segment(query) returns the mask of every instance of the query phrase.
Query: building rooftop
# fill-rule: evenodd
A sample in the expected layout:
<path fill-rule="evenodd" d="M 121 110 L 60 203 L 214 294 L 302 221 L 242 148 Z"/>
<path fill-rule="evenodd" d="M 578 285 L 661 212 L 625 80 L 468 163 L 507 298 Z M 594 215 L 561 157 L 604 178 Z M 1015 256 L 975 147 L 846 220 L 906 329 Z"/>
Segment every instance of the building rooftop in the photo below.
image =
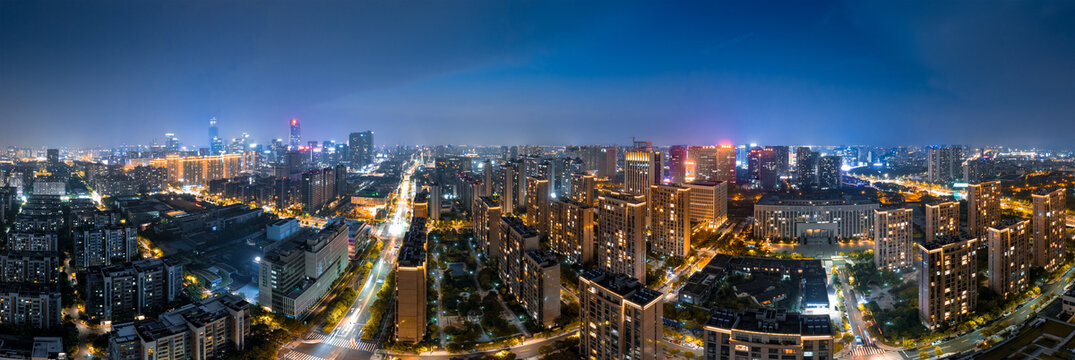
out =
<path fill-rule="evenodd" d="M 938 236 L 934 241 L 926 243 L 921 244 L 920 246 L 927 250 L 933 250 L 941 248 L 950 245 L 965 241 L 976 240 L 976 238 L 969 235 L 965 233 L 962 233 L 958 235 Z"/>
<path fill-rule="evenodd" d="M 818 191 L 814 192 L 809 191 L 805 192 L 785 193 L 766 193 L 757 203 L 757 205 L 777 205 L 800 206 L 826 206 L 849 205 L 864 205 L 877 204 L 877 201 L 860 194 L 840 191 Z"/>
<path fill-rule="evenodd" d="M 582 277 L 599 285 L 635 304 L 644 305 L 648 304 L 660 298 L 663 293 L 646 288 L 636 279 L 624 274 L 620 274 L 608 273 L 599 269 L 593 269 L 584 273 Z"/>
<path fill-rule="evenodd" d="M 512 216 L 502 216 L 502 222 L 521 235 L 521 236 L 529 238 L 530 237 L 539 236 L 538 232 L 533 228 L 524 224 L 522 220 L 516 217 Z"/>
<path fill-rule="evenodd" d="M 560 265 L 559 264 L 555 257 L 548 254 L 543 251 L 535 250 L 530 250 L 526 252 L 527 256 L 543 268 L 547 268 Z"/>
<path fill-rule="evenodd" d="M 821 336 L 833 334 L 831 323 L 827 315 L 805 315 L 795 312 L 791 312 L 781 309 L 757 309 L 737 310 L 717 308 L 706 323 L 708 327 L 755 332 L 788 335 Z"/>
<path fill-rule="evenodd" d="M 638 204 L 645 203 L 645 199 L 643 195 L 639 195 L 623 192 L 609 190 L 601 191 L 599 197 L 604 198 L 627 202 L 627 203 L 632 204 Z"/>

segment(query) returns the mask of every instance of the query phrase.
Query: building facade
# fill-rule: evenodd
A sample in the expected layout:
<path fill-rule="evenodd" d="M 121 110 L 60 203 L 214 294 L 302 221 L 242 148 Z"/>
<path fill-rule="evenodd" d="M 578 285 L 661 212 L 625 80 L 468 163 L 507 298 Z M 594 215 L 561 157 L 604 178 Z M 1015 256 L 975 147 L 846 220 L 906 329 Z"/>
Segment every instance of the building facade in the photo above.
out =
<path fill-rule="evenodd" d="M 909 208 L 896 208 L 898 209 L 874 210 L 874 256 L 875 264 L 881 269 L 896 270 L 913 266 L 913 254 L 913 210 Z"/>
<path fill-rule="evenodd" d="M 1034 258 L 1034 265 L 1051 271 L 1060 264 L 1063 251 L 1065 229 L 1067 221 L 1066 216 L 1066 189 L 1060 189 L 1032 194 L 1033 209 L 1032 222 L 1033 228 Z"/>
<path fill-rule="evenodd" d="M 1001 185 L 999 181 L 992 181 L 976 184 L 970 184 L 967 189 L 968 191 L 967 199 L 968 207 L 968 231 L 971 236 L 980 237 L 986 236 L 988 227 L 995 226 L 1001 218 L 1001 209 L 1000 205 L 1001 189 Z"/>
<path fill-rule="evenodd" d="M 607 272 L 626 274 L 641 281 L 645 281 L 645 258 L 646 246 L 645 237 L 646 203 L 643 196 L 609 191 L 601 194 L 598 198 L 598 205 L 595 211 L 597 222 L 596 238 L 597 248 L 596 261 L 599 268 Z"/>
<path fill-rule="evenodd" d="M 689 256 L 691 250 L 690 245 L 692 228 L 691 223 L 691 188 L 677 185 L 652 185 L 650 191 L 650 221 L 651 243 L 656 252 L 682 258 Z"/>
<path fill-rule="evenodd" d="M 871 236 L 874 216 L 873 211 L 879 208 L 879 204 L 864 197 L 828 192 L 823 193 L 787 194 L 765 194 L 754 207 L 755 236 L 769 240 L 792 240 L 800 242 L 825 241 L 831 242 L 838 239 L 865 238 Z"/>
<path fill-rule="evenodd" d="M 654 360 L 664 358 L 661 343 L 663 336 L 663 293 L 645 288 L 640 281 L 627 275 L 607 272 L 596 269 L 585 272 L 580 278 L 579 293 L 581 329 L 580 336 L 582 358 L 603 360 L 622 359 Z"/>
<path fill-rule="evenodd" d="M 1030 221 L 1019 219 L 1005 219 L 996 225 L 987 229 L 987 241 L 989 277 L 988 286 L 1003 297 L 1017 296 L 1029 287 L 1031 283 L 1029 276 L 1033 260 L 1033 251 Z"/>
<path fill-rule="evenodd" d="M 960 203 L 956 201 L 948 201 L 934 204 L 925 204 L 925 221 L 926 225 L 925 242 L 931 242 L 941 237 L 958 236 L 960 233 Z"/>
<path fill-rule="evenodd" d="M 977 303 L 978 286 L 976 252 L 979 246 L 978 238 L 962 235 L 959 236 L 940 237 L 929 243 L 919 244 L 921 263 L 918 270 L 919 301 L 919 314 L 922 322 L 932 327 L 941 324 L 950 324 L 964 321 L 972 315 Z"/>

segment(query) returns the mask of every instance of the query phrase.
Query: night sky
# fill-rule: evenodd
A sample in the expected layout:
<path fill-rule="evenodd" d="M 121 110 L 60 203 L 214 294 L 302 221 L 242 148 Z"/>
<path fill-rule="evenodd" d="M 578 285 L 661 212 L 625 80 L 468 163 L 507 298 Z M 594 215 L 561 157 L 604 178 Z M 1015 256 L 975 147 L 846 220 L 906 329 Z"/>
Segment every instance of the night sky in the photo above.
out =
<path fill-rule="evenodd" d="M 303 140 L 345 140 L 349 131 L 373 130 L 379 144 L 516 144 L 627 143 L 632 135 L 659 143 L 863 144 L 894 145 L 952 143 L 1070 147 L 1075 129 L 1075 2 L 983 1 L 938 4 L 890 1 L 802 2 L 784 5 L 765 1 L 626 4 L 622 2 L 470 1 L 290 2 L 178 2 L 0 1 L 0 145 L 70 146 L 145 143 L 173 131 L 186 146 L 206 147 L 208 119 L 215 116 L 225 139 L 246 131 L 260 144 L 270 138 L 286 138 L 288 120 L 296 116 L 303 124 Z"/>

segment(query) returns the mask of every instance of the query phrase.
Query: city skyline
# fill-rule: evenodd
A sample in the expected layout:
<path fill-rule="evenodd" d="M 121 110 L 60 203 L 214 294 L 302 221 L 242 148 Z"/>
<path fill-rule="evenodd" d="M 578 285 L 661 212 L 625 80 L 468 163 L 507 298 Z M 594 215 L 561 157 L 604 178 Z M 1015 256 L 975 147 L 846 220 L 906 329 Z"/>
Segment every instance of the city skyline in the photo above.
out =
<path fill-rule="evenodd" d="M 682 4 L 677 9 L 649 4 L 476 3 L 463 6 L 429 3 L 418 9 L 392 4 L 353 3 L 276 4 L 254 8 L 219 3 L 115 3 L 104 6 L 4 1 L 1 5 L 0 116 L 19 127 L 0 135 L 2 145 L 85 146 L 118 145 L 173 132 L 184 142 L 203 146 L 208 119 L 216 117 L 225 141 L 245 131 L 258 141 L 287 137 L 286 122 L 294 117 L 307 124 L 303 138 L 343 141 L 352 128 L 373 129 L 383 144 L 548 144 L 615 143 L 636 135 L 661 143 L 867 144 L 876 145 L 949 144 L 1066 147 L 1062 134 L 1075 130 L 1072 74 L 1075 5 L 1068 3 L 990 3 L 969 9 L 952 4 L 881 4 L 860 2 L 786 5 L 775 10 L 762 4 Z"/>

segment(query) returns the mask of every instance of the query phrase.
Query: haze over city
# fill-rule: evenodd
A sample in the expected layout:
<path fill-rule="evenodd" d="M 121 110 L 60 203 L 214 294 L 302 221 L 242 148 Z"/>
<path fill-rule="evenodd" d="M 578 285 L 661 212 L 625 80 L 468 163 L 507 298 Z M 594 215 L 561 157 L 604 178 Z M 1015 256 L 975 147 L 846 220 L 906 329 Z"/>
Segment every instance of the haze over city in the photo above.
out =
<path fill-rule="evenodd" d="M 235 2 L 113 2 L 105 3 L 0 1 L 0 119 L 16 126 L 0 133 L 0 145 L 113 145 L 143 142 L 170 131 L 192 146 L 201 146 L 206 122 L 215 116 L 227 138 L 244 131 L 260 142 L 286 136 L 286 120 L 299 117 L 311 137 L 343 141 L 341 134 L 356 126 L 374 129 L 385 144 L 540 144 L 611 143 L 642 134 L 656 142 L 716 143 L 720 141 L 803 144 L 993 144 L 1064 147 L 1075 126 L 1075 23 L 1071 1 L 966 3 L 841 1 L 789 4 L 710 2 L 666 4 L 607 2 L 515 2 L 483 1 L 459 3 L 275 2 L 252 5 Z"/>

